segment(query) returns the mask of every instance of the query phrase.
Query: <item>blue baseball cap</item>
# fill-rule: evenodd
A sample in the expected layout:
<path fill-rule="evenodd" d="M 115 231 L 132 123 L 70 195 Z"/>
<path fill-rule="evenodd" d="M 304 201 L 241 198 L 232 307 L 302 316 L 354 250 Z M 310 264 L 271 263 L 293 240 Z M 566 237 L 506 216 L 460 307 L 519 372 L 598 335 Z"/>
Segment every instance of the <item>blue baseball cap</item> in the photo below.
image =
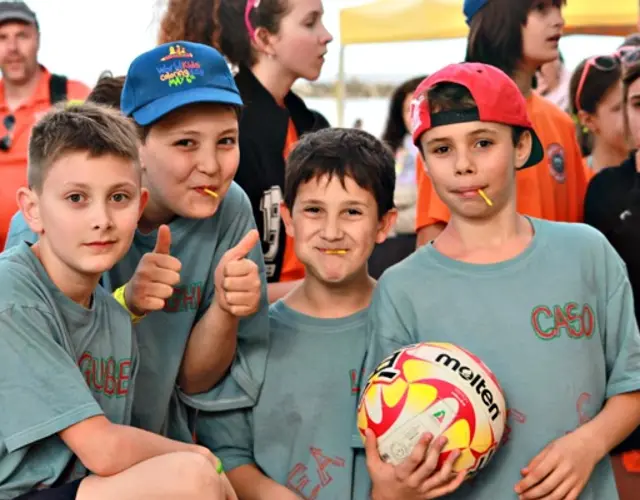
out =
<path fill-rule="evenodd" d="M 143 126 L 149 125 L 176 109 L 194 103 L 218 103 L 242 106 L 242 99 L 226 60 L 217 50 L 207 45 L 183 41 L 179 41 L 161 45 L 137 57 L 131 64 L 127 73 L 121 97 L 121 111 L 128 116 L 132 116 L 136 123 Z"/>
<path fill-rule="evenodd" d="M 465 0 L 464 2 L 463 11 L 465 15 L 467 24 L 470 24 L 472 19 L 478 11 L 482 9 L 488 2 L 488 0 Z"/>

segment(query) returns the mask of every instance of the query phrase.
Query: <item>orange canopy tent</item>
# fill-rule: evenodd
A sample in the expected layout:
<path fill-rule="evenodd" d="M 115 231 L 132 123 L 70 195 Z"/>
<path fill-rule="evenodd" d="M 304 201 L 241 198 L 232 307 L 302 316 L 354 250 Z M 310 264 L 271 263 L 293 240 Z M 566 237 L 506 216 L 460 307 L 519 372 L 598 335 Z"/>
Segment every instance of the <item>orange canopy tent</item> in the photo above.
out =
<path fill-rule="evenodd" d="M 338 108 L 338 120 L 341 125 L 343 118 L 344 90 L 344 49 L 347 45 L 358 44 L 429 40 L 466 37 L 468 30 L 463 13 L 463 0 L 379 0 L 364 5 L 342 9 L 340 13 L 340 31 L 341 35 Z M 566 24 L 565 34 L 625 35 L 637 30 L 639 11 L 639 0 L 568 0 L 563 12 Z"/>

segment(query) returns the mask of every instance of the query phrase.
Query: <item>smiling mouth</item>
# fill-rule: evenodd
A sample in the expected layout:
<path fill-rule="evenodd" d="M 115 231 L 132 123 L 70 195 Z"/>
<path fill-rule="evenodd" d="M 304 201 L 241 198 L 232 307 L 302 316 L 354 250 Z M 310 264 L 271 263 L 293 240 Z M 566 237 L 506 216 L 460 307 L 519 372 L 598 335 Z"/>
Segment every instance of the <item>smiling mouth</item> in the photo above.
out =
<path fill-rule="evenodd" d="M 106 241 L 102 242 L 92 242 L 85 244 L 85 246 L 101 248 L 103 247 L 107 247 L 115 244 L 117 242 L 113 241 Z"/>

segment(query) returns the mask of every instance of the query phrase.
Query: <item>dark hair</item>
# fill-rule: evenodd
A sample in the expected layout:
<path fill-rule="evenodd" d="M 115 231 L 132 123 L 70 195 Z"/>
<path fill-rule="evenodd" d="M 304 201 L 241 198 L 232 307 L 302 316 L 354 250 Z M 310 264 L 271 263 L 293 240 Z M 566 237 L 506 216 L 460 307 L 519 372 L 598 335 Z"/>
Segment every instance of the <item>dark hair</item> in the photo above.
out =
<path fill-rule="evenodd" d="M 477 105 L 473 97 L 469 91 L 465 86 L 455 83 L 444 82 L 438 84 L 431 88 L 426 92 L 426 100 L 429 106 L 429 113 L 434 114 L 444 112 L 460 112 L 476 110 Z M 512 127 L 513 132 L 512 136 L 514 146 L 518 144 L 523 133 L 526 129 L 519 127 Z"/>
<path fill-rule="evenodd" d="M 161 21 L 158 42 L 164 43 L 182 40 L 206 44 L 214 47 L 221 51 L 232 64 L 250 67 L 256 62 L 256 55 L 252 47 L 250 36 L 245 23 L 245 9 L 249 0 L 170 0 Z M 262 27 L 273 34 L 278 33 L 282 19 L 288 11 L 288 0 L 261 0 L 257 7 L 253 7 L 248 15 L 253 30 Z"/>
<path fill-rule="evenodd" d="M 490 0 L 483 8 L 479 10 L 471 20 L 465 62 L 479 62 L 492 65 L 500 69 L 512 78 L 519 63 L 523 57 L 523 49 L 522 28 L 526 25 L 529 13 L 539 0 Z M 553 0 L 553 5 L 559 7 L 565 4 L 567 0 Z"/>
<path fill-rule="evenodd" d="M 640 62 L 636 62 L 629 65 L 630 66 L 623 67 L 623 74 L 622 78 L 623 88 L 623 98 L 624 120 L 625 129 L 628 139 L 630 136 L 630 131 L 628 117 L 628 109 L 627 109 L 629 94 L 629 88 L 634 82 L 640 78 Z"/>
<path fill-rule="evenodd" d="M 395 189 L 395 160 L 389 148 L 371 134 L 361 130 L 350 128 L 329 128 L 304 135 L 292 150 L 287 161 L 284 189 L 284 201 L 288 208 L 292 209 L 300 185 L 323 176 L 337 176 L 343 184 L 346 177 L 350 177 L 362 188 L 371 192 L 376 200 L 379 219 L 394 207 L 393 197 Z"/>
<path fill-rule="evenodd" d="M 118 109 L 120 109 L 121 99 L 121 95 L 125 80 L 125 76 L 114 77 L 110 75 L 103 75 L 98 81 L 87 98 L 88 101 L 98 104 L 104 105 Z"/>
<path fill-rule="evenodd" d="M 574 71 L 571 78 L 569 87 L 570 109 L 576 122 L 578 141 L 581 147 L 583 157 L 590 155 L 593 147 L 593 137 L 579 122 L 577 115 L 580 109 L 590 114 L 594 114 L 599 104 L 611 89 L 620 81 L 621 75 L 621 66 L 617 65 L 609 71 L 602 71 L 595 66 L 591 65 L 585 78 L 579 97 L 579 110 L 576 104 L 576 99 L 579 85 L 586 63 L 591 58 L 587 58 L 580 63 Z"/>
<path fill-rule="evenodd" d="M 112 155 L 129 160 L 137 166 L 139 165 L 138 146 L 134 124 L 116 109 L 87 102 L 82 104 L 74 105 L 61 104 L 55 107 L 42 118 L 38 122 L 33 128 L 29 139 L 27 178 L 29 187 L 37 191 L 41 191 L 47 172 L 54 163 L 67 154 L 79 152 L 86 152 L 93 157 Z"/>
<path fill-rule="evenodd" d="M 629 35 L 624 39 L 624 40 L 620 46 L 620 47 L 629 46 L 639 46 L 640 48 L 640 33 L 634 33 Z"/>
<path fill-rule="evenodd" d="M 382 135 L 382 139 L 391 149 L 395 153 L 400 147 L 405 136 L 409 132 L 406 127 L 403 116 L 403 105 L 406 97 L 414 92 L 419 85 L 427 76 L 416 77 L 406 81 L 397 87 L 392 94 L 390 99 L 388 115 L 384 131 Z"/>

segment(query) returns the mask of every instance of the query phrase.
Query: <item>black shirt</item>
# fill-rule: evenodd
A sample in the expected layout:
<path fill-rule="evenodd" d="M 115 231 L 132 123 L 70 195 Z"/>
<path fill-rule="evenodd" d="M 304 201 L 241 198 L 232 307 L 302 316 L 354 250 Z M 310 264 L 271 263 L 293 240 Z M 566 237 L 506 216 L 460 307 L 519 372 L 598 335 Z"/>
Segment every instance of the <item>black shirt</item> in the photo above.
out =
<path fill-rule="evenodd" d="M 245 105 L 240 120 L 240 162 L 235 180 L 244 190 L 250 199 L 259 233 L 260 232 L 268 282 L 279 282 L 286 242 L 286 235 L 280 215 L 280 204 L 283 198 L 285 168 L 284 151 L 290 118 L 293 122 L 299 138 L 305 133 L 329 127 L 327 120 L 319 113 L 309 110 L 301 99 L 291 91 L 284 98 L 285 107 L 279 106 L 273 97 L 261 84 L 248 68 L 242 66 L 235 79 Z"/>
<path fill-rule="evenodd" d="M 635 152 L 619 166 L 606 168 L 596 174 L 590 182 L 586 193 L 584 210 L 586 223 L 601 231 L 620 255 L 626 264 L 631 285 L 633 292 L 636 318 L 640 318 L 640 175 L 636 170 Z M 640 449 L 640 427 L 614 451 L 620 452 L 632 449 Z"/>

